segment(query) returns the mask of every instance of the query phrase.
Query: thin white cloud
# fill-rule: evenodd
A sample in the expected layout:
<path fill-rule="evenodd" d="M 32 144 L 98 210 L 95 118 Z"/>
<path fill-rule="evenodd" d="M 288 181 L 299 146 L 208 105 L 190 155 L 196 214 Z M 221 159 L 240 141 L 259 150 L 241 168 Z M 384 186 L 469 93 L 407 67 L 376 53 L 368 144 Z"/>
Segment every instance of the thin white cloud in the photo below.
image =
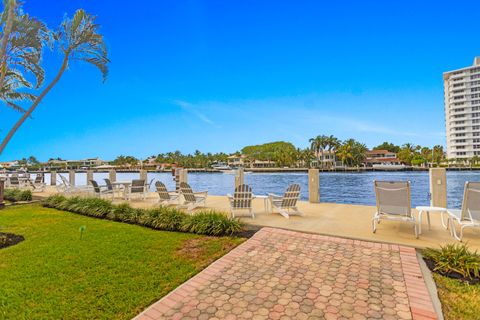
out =
<path fill-rule="evenodd" d="M 215 122 L 213 121 L 206 115 L 199 110 L 192 104 L 184 101 L 178 100 L 177 100 L 173 102 L 182 108 L 183 110 L 193 114 L 198 117 L 201 121 L 210 125 L 215 125 Z"/>
<path fill-rule="evenodd" d="M 426 110 L 425 106 L 429 106 L 431 110 L 436 104 L 416 95 L 404 95 L 396 101 L 390 98 L 380 97 L 374 94 L 369 95 L 353 96 L 349 94 L 336 94 L 335 96 L 323 97 L 315 95 L 259 99 L 254 99 L 223 101 L 205 101 L 193 104 L 185 101 L 176 101 L 177 105 L 189 112 L 193 113 L 204 122 L 215 125 L 205 114 L 212 114 L 219 115 L 215 121 L 226 121 L 230 130 L 249 138 L 252 142 L 258 138 L 269 139 L 291 139 L 300 143 L 311 135 L 320 134 L 334 134 L 344 139 L 351 137 L 373 144 L 383 141 L 391 140 L 401 143 L 408 139 L 418 143 L 430 143 L 441 144 L 444 136 L 441 130 L 441 114 L 434 114 L 430 111 Z M 425 119 L 431 119 L 433 114 L 436 120 L 430 122 Z M 235 119 L 234 123 L 227 119 Z"/>

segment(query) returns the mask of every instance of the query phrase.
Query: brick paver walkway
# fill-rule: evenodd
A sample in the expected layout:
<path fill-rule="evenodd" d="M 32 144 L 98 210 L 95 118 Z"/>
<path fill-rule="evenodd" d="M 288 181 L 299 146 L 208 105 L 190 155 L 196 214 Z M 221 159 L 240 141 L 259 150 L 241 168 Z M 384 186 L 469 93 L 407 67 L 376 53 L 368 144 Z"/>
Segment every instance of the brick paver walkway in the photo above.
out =
<path fill-rule="evenodd" d="M 414 249 L 410 248 L 288 231 L 279 229 L 264 228 L 250 239 L 214 263 L 139 315 L 136 319 L 304 319 L 437 319 L 420 270 Z"/>

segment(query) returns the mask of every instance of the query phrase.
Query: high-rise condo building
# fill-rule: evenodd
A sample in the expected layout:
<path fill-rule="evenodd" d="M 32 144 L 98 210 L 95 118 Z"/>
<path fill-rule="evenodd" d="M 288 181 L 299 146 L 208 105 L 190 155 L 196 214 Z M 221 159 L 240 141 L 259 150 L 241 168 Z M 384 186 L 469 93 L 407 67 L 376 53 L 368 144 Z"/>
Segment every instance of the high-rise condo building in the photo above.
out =
<path fill-rule="evenodd" d="M 468 67 L 443 73 L 444 85 L 444 93 L 445 115 L 446 128 L 447 156 L 450 159 L 468 159 L 476 156 L 480 156 L 480 57 L 475 57 L 473 65 Z"/>

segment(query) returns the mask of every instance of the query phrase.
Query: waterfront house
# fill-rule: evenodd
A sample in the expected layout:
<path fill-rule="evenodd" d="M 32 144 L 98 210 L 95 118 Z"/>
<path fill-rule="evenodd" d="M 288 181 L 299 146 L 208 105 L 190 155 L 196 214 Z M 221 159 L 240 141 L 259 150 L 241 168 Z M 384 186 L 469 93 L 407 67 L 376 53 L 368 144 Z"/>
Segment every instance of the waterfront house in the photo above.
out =
<path fill-rule="evenodd" d="M 245 155 L 239 155 L 235 154 L 228 157 L 227 162 L 228 166 L 232 168 L 246 167 L 255 168 L 272 168 L 276 167 L 276 163 L 273 161 L 269 160 L 247 159 L 249 158 Z"/>
<path fill-rule="evenodd" d="M 338 160 L 338 159 L 334 150 L 322 150 L 315 154 L 315 158 L 311 162 L 311 167 L 330 168 L 342 168 L 343 166 L 342 162 Z"/>
<path fill-rule="evenodd" d="M 396 153 L 385 150 L 370 150 L 372 151 L 367 151 L 366 155 L 365 164 L 367 167 L 386 166 L 403 166 L 402 162 L 397 157 Z"/>
<path fill-rule="evenodd" d="M 17 161 L 8 161 L 6 162 L 0 162 L 0 168 L 9 169 L 7 168 L 17 167 L 19 166 L 19 162 Z"/>
<path fill-rule="evenodd" d="M 50 169 L 54 168 L 65 169 L 84 169 L 96 167 L 104 165 L 109 164 L 109 161 L 102 160 L 98 157 L 94 158 L 90 158 L 77 160 L 75 160 L 50 159 L 45 165 L 45 167 Z"/>
<path fill-rule="evenodd" d="M 276 167 L 276 163 L 274 161 L 268 160 L 255 160 L 250 162 L 250 167 L 253 168 L 272 168 Z"/>
<path fill-rule="evenodd" d="M 230 155 L 227 159 L 227 165 L 233 168 L 244 167 L 247 161 L 247 157 L 244 155 L 232 154 L 234 155 Z"/>

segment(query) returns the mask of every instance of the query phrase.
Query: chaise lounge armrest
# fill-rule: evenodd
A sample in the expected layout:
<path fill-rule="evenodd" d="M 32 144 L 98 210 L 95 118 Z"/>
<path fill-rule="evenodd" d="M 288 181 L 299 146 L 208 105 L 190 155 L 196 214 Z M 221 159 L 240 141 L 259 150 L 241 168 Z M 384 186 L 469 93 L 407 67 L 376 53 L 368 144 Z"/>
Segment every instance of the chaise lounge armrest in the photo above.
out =
<path fill-rule="evenodd" d="M 271 198 L 282 199 L 283 197 L 283 196 L 271 193 L 268 193 L 269 198 Z"/>
<path fill-rule="evenodd" d="M 461 213 L 462 213 L 461 209 L 447 209 L 447 212 L 450 217 L 459 220 L 461 220 Z"/>
<path fill-rule="evenodd" d="M 206 198 L 208 195 L 208 191 L 202 191 L 198 192 L 193 192 L 193 193 L 195 196 L 204 197 Z"/>

